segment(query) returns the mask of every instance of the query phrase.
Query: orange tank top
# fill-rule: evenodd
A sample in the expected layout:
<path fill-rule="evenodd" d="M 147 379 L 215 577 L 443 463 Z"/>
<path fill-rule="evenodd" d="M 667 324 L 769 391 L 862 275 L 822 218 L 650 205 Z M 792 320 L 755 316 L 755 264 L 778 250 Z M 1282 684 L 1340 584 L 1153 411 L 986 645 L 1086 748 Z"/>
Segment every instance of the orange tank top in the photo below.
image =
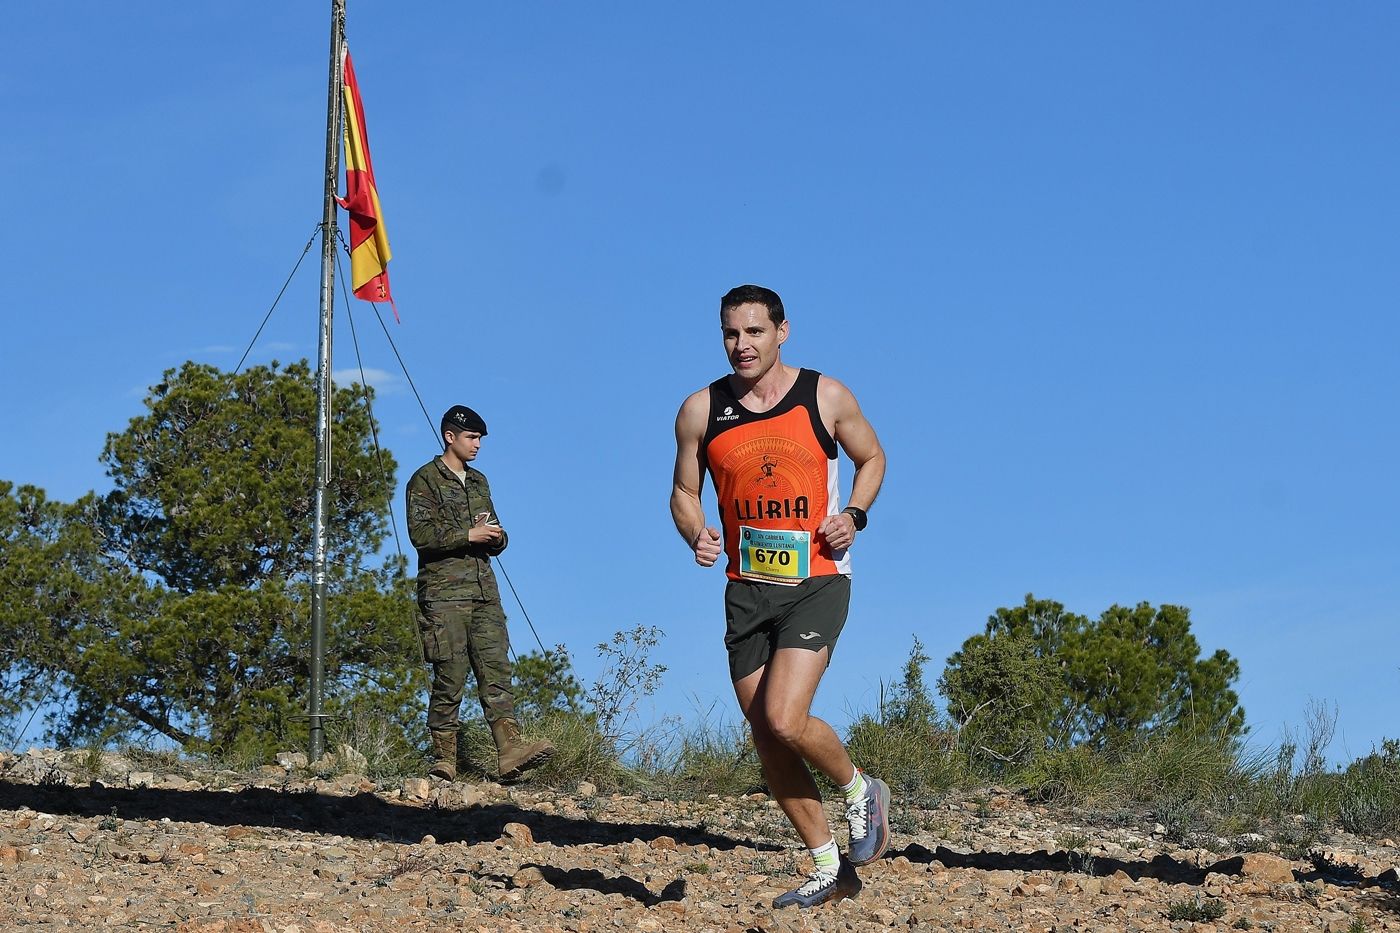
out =
<path fill-rule="evenodd" d="M 716 491 L 728 562 L 726 570 L 728 578 L 794 585 L 809 577 L 851 573 L 846 550 L 834 552 L 815 531 L 825 517 L 839 512 L 837 444 L 820 419 L 817 401 L 818 372 L 802 368 L 794 385 L 774 408 L 759 414 L 741 406 L 726 376 L 710 384 L 710 413 L 702 451 Z"/>

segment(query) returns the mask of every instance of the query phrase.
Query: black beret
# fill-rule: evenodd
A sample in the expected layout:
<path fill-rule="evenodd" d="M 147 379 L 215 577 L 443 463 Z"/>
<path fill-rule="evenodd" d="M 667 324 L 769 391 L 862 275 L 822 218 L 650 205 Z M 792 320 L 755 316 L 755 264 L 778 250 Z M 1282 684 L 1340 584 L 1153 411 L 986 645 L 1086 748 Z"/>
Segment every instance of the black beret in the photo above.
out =
<path fill-rule="evenodd" d="M 451 431 L 455 434 L 464 431 L 476 432 L 483 436 L 487 434 L 486 422 L 471 408 L 461 405 L 455 405 L 444 414 L 441 421 L 441 432 Z"/>

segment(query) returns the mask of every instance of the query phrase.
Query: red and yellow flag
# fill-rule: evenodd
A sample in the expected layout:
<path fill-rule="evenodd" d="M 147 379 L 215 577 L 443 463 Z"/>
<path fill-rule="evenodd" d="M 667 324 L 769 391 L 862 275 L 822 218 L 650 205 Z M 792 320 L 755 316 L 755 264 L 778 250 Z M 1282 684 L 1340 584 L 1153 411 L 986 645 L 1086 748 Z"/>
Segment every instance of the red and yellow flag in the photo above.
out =
<path fill-rule="evenodd" d="M 345 153 L 346 197 L 336 200 L 349 213 L 352 287 L 356 297 L 373 302 L 394 302 L 388 286 L 387 265 L 392 255 L 380 205 L 372 164 L 361 95 L 347 48 L 343 54 L 344 147 Z"/>

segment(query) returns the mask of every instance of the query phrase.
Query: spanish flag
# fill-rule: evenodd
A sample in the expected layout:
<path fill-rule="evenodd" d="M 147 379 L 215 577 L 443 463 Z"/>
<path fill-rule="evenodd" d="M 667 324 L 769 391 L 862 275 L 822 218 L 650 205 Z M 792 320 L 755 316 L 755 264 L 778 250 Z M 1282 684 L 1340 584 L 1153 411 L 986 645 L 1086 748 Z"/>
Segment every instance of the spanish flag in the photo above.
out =
<path fill-rule="evenodd" d="M 394 307 L 387 276 L 387 265 L 392 255 L 382 214 L 371 160 L 362 100 L 349 53 L 347 48 L 343 53 L 344 151 L 346 176 L 346 197 L 336 199 L 350 216 L 350 243 L 352 286 L 356 297 L 373 302 L 388 302 Z M 394 306 L 395 319 L 399 316 Z"/>

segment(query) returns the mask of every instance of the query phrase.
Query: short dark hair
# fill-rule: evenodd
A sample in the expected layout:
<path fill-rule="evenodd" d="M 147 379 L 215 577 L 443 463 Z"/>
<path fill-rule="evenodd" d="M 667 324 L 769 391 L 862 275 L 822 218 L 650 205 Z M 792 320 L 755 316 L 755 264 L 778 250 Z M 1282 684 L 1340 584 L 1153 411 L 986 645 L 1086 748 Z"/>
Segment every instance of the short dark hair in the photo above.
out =
<path fill-rule="evenodd" d="M 785 321 L 785 310 L 781 299 L 775 291 L 759 285 L 745 284 L 733 288 L 721 298 L 720 307 L 721 323 L 727 310 L 748 303 L 757 303 L 763 305 L 767 310 L 771 321 L 775 326 L 780 325 Z"/>

